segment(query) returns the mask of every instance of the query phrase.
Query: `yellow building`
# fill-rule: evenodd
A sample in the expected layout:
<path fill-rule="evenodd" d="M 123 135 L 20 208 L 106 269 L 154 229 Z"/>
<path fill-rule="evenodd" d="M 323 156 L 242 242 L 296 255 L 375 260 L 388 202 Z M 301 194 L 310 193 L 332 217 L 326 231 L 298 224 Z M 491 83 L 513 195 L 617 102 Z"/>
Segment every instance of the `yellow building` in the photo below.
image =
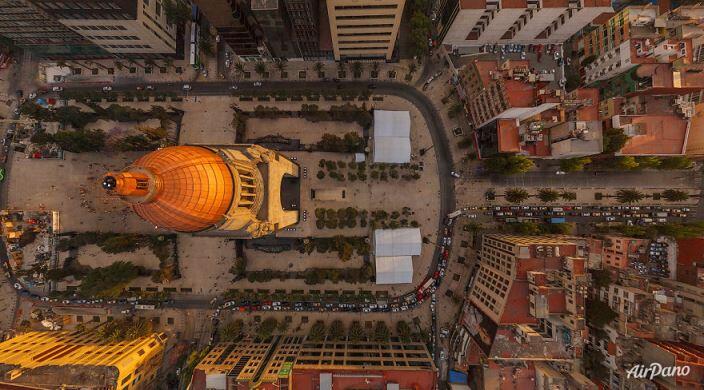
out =
<path fill-rule="evenodd" d="M 326 2 L 329 19 L 335 60 L 360 58 L 373 58 L 390 60 L 392 57 L 406 0 L 329 0 Z"/>
<path fill-rule="evenodd" d="M 100 338 L 96 332 L 76 332 L 66 331 L 54 332 L 44 331 L 42 332 L 29 332 L 0 343 L 0 388 L 8 384 L 24 385 L 42 389 L 96 388 L 121 390 L 126 389 L 155 389 L 155 379 L 163 358 L 166 336 L 162 333 L 127 341 L 110 342 Z"/>
<path fill-rule="evenodd" d="M 298 198 L 298 187 L 294 180 L 299 174 L 298 166 L 278 153 L 257 145 L 235 145 L 231 146 L 179 146 L 163 148 L 145 155 L 121 172 L 105 174 L 102 185 L 105 189 L 127 201 L 139 216 L 160 228 L 182 232 L 204 232 L 241 238 L 254 238 L 269 234 L 298 222 L 298 211 L 294 209 Z"/>

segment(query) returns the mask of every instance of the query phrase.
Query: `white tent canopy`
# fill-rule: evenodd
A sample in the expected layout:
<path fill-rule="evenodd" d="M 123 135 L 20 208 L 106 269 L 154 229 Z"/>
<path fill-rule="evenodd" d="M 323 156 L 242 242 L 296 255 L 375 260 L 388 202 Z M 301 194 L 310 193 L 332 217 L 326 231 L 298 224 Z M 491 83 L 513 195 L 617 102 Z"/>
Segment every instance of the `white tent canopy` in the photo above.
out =
<path fill-rule="evenodd" d="M 374 146 L 373 161 L 376 163 L 406 163 L 410 162 L 411 147 L 410 140 L 410 124 L 411 126 L 410 113 L 407 111 L 394 111 L 374 110 Z"/>
<path fill-rule="evenodd" d="M 378 229 L 374 231 L 374 249 L 376 257 L 383 256 L 409 256 L 420 255 L 422 243 L 421 233 L 419 228 L 402 228 L 400 229 Z"/>
<path fill-rule="evenodd" d="M 376 284 L 391 284 L 412 283 L 413 277 L 413 266 L 411 256 L 378 256 L 375 258 L 376 264 Z"/>

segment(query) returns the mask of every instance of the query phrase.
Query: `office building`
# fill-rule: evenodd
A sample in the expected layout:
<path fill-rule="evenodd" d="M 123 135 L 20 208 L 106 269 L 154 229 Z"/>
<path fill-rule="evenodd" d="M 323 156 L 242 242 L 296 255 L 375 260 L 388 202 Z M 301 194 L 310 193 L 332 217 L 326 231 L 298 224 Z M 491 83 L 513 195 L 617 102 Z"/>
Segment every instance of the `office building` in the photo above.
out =
<path fill-rule="evenodd" d="M 264 35 L 265 41 L 269 51 L 272 57 L 276 58 L 293 60 L 303 58 L 299 49 L 297 40 L 292 38 L 293 33 L 290 24 L 288 16 L 284 8 L 281 0 L 251 0 L 250 5 L 251 12 Z"/>
<path fill-rule="evenodd" d="M 153 389 L 156 385 L 157 376 L 163 357 L 166 340 L 165 334 L 154 334 L 132 340 L 110 341 L 96 332 L 49 331 L 44 332 L 28 332 L 0 343 L 0 388 L 9 388 L 14 385 L 45 389 L 66 388 Z"/>
<path fill-rule="evenodd" d="M 282 0 L 290 21 L 293 34 L 304 59 L 308 60 L 331 59 L 333 55 L 329 27 L 327 21 L 326 8 L 317 0 Z"/>
<path fill-rule="evenodd" d="M 419 342 L 403 342 L 395 337 L 385 342 L 355 342 L 340 340 L 311 341 L 299 336 L 275 336 L 266 340 L 246 338 L 237 342 L 219 342 L 195 368 L 190 389 L 241 390 L 255 388 L 264 390 L 287 389 L 315 389 L 326 390 L 364 387 L 391 389 L 405 388 L 431 389 L 435 387 L 437 371 L 432 358 L 424 344 Z"/>
<path fill-rule="evenodd" d="M 382 59 L 391 60 L 394 52 L 400 24 L 406 0 L 380 0 L 372 2 L 365 0 L 328 0 L 326 3 L 335 60 L 356 59 Z"/>
<path fill-rule="evenodd" d="M 193 3 L 197 5 L 200 11 L 212 26 L 216 28 L 218 34 L 223 42 L 228 45 L 241 60 L 250 62 L 260 60 L 269 56 L 268 50 L 262 41 L 264 35 L 257 25 L 256 21 L 249 11 L 249 5 L 238 1 L 218 0 L 193 0 Z"/>
<path fill-rule="evenodd" d="M 177 54 L 177 30 L 176 26 L 167 22 L 165 12 L 159 1 L 155 0 L 127 0 L 97 1 L 79 0 L 68 2 L 59 2 L 51 0 L 30 0 L 38 7 L 62 24 L 112 55 L 131 57 L 150 57 L 173 56 Z"/>
<path fill-rule="evenodd" d="M 66 58 L 96 58 L 110 56 L 106 51 L 86 38 L 54 19 L 50 13 L 35 5 L 29 0 L 0 0 L 0 36 L 11 40 L 13 44 L 30 51 L 38 57 L 55 59 Z"/>
<path fill-rule="evenodd" d="M 439 27 L 439 35 L 443 44 L 450 45 L 453 49 L 482 46 L 488 44 L 558 44 L 564 42 L 584 27 L 608 13 L 613 12 L 610 0 L 560 0 L 556 1 L 536 0 L 463 0 L 455 3 L 447 2 L 441 11 Z"/>

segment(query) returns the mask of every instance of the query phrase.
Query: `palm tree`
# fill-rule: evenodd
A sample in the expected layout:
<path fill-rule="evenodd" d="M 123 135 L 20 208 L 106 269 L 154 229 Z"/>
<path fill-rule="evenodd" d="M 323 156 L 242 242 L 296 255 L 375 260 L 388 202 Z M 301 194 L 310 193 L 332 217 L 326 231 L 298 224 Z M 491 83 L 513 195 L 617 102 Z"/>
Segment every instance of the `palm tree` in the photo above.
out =
<path fill-rule="evenodd" d="M 417 64 L 415 62 L 411 62 L 408 67 L 408 70 L 411 75 L 417 71 Z"/>
<path fill-rule="evenodd" d="M 345 332 L 345 328 L 344 325 L 341 320 L 336 320 L 331 323 L 331 324 L 328 330 L 328 335 L 330 339 L 335 340 L 339 340 L 343 338 Z"/>
<path fill-rule="evenodd" d="M 287 61 L 285 60 L 280 60 L 276 62 L 275 61 L 275 66 L 279 71 L 281 74 L 282 79 L 283 77 L 283 73 L 285 72 L 287 65 Z"/>
<path fill-rule="evenodd" d="M 240 77 L 244 76 L 244 75 L 247 71 L 245 64 L 246 63 L 240 62 L 236 62 L 233 67 L 234 67 L 235 73 Z"/>
<path fill-rule="evenodd" d="M 390 336 L 390 331 L 384 321 L 377 321 L 376 324 L 374 331 L 374 339 L 379 342 L 388 340 Z"/>
<path fill-rule="evenodd" d="M 372 68 L 371 66 L 372 74 L 375 76 L 373 77 L 378 77 L 379 69 L 380 69 L 380 65 L 378 62 L 374 62 L 373 64 L 372 62 Z"/>
<path fill-rule="evenodd" d="M 366 334 L 363 328 L 359 322 L 358 321 L 354 321 L 350 326 L 349 330 L 348 331 L 348 340 L 351 341 L 360 341 L 366 338 Z"/>
<path fill-rule="evenodd" d="M 255 72 L 261 77 L 263 77 L 267 70 L 267 68 L 264 62 L 260 61 L 258 61 L 255 65 Z"/>
<path fill-rule="evenodd" d="M 679 202 L 684 201 L 689 199 L 689 194 L 686 192 L 681 190 L 667 189 L 669 190 L 665 190 L 662 194 L 662 197 L 666 200 L 672 202 Z"/>
<path fill-rule="evenodd" d="M 639 191 L 631 189 L 623 189 L 618 191 L 616 196 L 618 201 L 621 203 L 635 203 L 640 201 L 644 199 L 645 195 Z"/>
<path fill-rule="evenodd" d="M 323 77 L 322 73 L 324 68 L 323 64 L 320 62 L 316 62 L 314 66 L 314 70 L 317 72 L 319 77 L 321 78 Z"/>
<path fill-rule="evenodd" d="M 308 339 L 315 341 L 318 341 L 323 340 L 326 334 L 326 329 L 325 325 L 323 321 L 317 321 L 311 328 L 311 329 L 308 335 Z"/>
<path fill-rule="evenodd" d="M 351 64 L 351 69 L 355 78 L 357 78 L 361 77 L 361 74 L 363 70 L 363 65 L 361 62 L 357 61 L 356 61 Z"/>
<path fill-rule="evenodd" d="M 345 72 L 345 63 L 340 61 L 338 61 L 337 64 L 338 73 L 340 77 L 346 77 Z"/>
<path fill-rule="evenodd" d="M 552 202 L 556 201 L 559 197 L 559 193 L 556 191 L 551 189 L 545 188 L 538 190 L 538 198 L 543 202 Z"/>
<path fill-rule="evenodd" d="M 505 193 L 505 197 L 508 202 L 515 203 L 522 203 L 530 197 L 529 193 L 525 189 L 519 188 L 508 189 Z"/>
<path fill-rule="evenodd" d="M 560 193 L 560 197 L 564 200 L 568 201 L 572 201 L 576 200 L 577 196 L 575 192 L 567 191 Z"/>

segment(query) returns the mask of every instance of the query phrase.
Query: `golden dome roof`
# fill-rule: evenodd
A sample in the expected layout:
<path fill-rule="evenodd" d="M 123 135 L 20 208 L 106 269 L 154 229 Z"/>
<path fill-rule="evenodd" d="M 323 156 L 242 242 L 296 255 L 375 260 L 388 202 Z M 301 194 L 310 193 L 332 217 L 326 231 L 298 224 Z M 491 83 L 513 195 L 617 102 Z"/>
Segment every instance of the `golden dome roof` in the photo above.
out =
<path fill-rule="evenodd" d="M 176 146 L 161 149 L 150 153 L 138 159 L 125 172 L 114 175 L 108 174 L 103 184 L 107 189 L 114 190 L 132 203 L 132 207 L 138 215 L 161 228 L 183 232 L 196 232 L 212 227 L 220 222 L 229 208 L 235 195 L 235 186 L 232 174 L 224 160 L 214 152 L 204 147 L 192 146 Z M 145 184 L 144 191 L 140 192 L 140 176 Z"/>

